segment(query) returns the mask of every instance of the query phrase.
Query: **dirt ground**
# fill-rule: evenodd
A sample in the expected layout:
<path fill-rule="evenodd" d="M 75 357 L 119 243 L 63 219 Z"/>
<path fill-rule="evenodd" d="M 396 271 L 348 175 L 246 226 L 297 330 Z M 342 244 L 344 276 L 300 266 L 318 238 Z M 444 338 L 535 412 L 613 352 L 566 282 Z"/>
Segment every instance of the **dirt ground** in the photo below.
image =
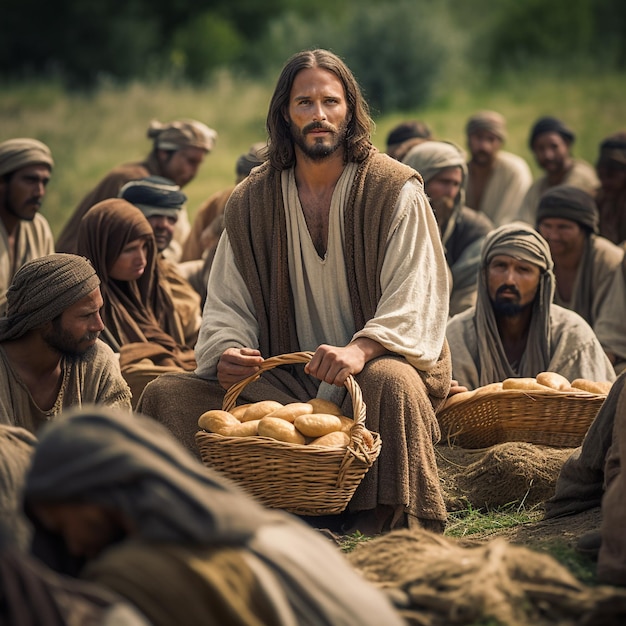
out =
<path fill-rule="evenodd" d="M 554 493 L 554 488 L 560 467 L 573 450 L 569 449 L 551 449 L 541 448 L 540 452 L 547 452 L 555 462 L 551 467 L 551 475 L 544 479 L 540 490 L 533 495 L 533 487 L 539 489 L 539 484 L 533 485 L 533 479 L 529 480 L 530 484 L 525 492 L 524 481 L 510 481 L 509 502 L 527 502 L 535 512 L 536 521 L 508 528 L 504 528 L 471 535 L 471 540 L 488 540 L 500 536 L 514 543 L 537 547 L 558 541 L 573 546 L 581 535 L 589 531 L 598 529 L 600 524 L 600 509 L 597 507 L 578 514 L 544 521 L 542 502 L 550 495 Z M 467 509 L 468 505 L 467 493 L 459 485 L 459 477 L 481 460 L 485 454 L 485 450 L 469 450 L 444 446 L 436 446 L 438 468 L 448 511 L 457 511 Z M 484 480 L 493 480 L 493 477 L 487 475 Z M 541 482 L 535 477 L 534 483 Z"/>

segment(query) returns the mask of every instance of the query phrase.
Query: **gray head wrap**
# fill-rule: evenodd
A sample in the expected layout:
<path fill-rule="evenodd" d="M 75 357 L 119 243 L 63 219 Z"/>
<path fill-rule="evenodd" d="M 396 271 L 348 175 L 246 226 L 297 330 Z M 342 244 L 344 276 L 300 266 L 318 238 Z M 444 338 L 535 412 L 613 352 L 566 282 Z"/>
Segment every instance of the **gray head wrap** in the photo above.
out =
<path fill-rule="evenodd" d="M 43 164 L 48 166 L 52 169 L 54 164 L 50 150 L 47 146 L 38 140 L 27 138 L 15 138 L 0 143 L 0 176 L 17 170 L 30 165 Z"/>
<path fill-rule="evenodd" d="M 187 147 L 194 147 L 202 149 L 208 152 L 213 150 L 217 137 L 217 132 L 204 124 L 195 120 L 187 119 L 183 120 L 178 120 L 163 124 L 155 120 L 150 123 L 147 133 L 148 138 L 153 139 L 155 148 L 163 150 L 174 151 Z"/>
<path fill-rule="evenodd" d="M 553 271 L 553 262 L 548 244 L 539 233 L 527 224 L 520 222 L 514 222 L 495 229 L 486 236 L 482 249 L 481 268 L 478 278 L 478 288 L 475 321 L 479 349 L 480 385 L 503 380 L 509 377 L 533 377 L 547 368 L 550 361 L 550 309 L 554 295 L 555 283 Z M 507 255 L 519 260 L 532 263 L 540 268 L 541 274 L 536 296 L 533 305 L 532 317 L 525 351 L 515 371 L 511 366 L 505 354 L 488 290 L 487 277 L 487 267 L 493 257 L 499 255 Z"/>
<path fill-rule="evenodd" d="M 468 136 L 482 130 L 488 131 L 494 134 L 503 142 L 507 139 L 506 121 L 503 116 L 497 112 L 485 110 L 487 111 L 481 111 L 469 118 L 466 127 L 466 133 Z"/>
<path fill-rule="evenodd" d="M 0 341 L 17 339 L 29 331 L 54 319 L 69 307 L 92 292 L 101 284 L 92 265 L 86 258 L 71 254 L 51 254 L 31 261 L 23 265 L 15 275 L 7 293 L 7 313 L 5 317 L 0 318 Z"/>
<path fill-rule="evenodd" d="M 145 178 L 130 181 L 123 186 L 117 196 L 127 201 L 139 208 L 146 217 L 161 215 L 178 218 L 181 210 L 188 197 L 181 191 L 179 186 L 169 179 L 158 176 L 150 176 Z"/>
<path fill-rule="evenodd" d="M 446 230 L 442 235 L 442 241 L 445 245 L 452 233 L 458 216 L 465 202 L 465 189 L 467 181 L 467 169 L 465 152 L 458 146 L 452 142 L 436 141 L 427 141 L 411 148 L 402 161 L 419 172 L 422 176 L 425 186 L 437 174 L 444 169 L 452 167 L 460 167 L 462 174 L 462 180 L 460 189 L 455 201 L 453 212 L 446 226 Z"/>
<path fill-rule="evenodd" d="M 537 226 L 544 218 L 559 218 L 574 221 L 588 232 L 599 233 L 599 212 L 594 198 L 582 189 L 569 185 L 557 185 L 542 193 L 536 215 Z"/>

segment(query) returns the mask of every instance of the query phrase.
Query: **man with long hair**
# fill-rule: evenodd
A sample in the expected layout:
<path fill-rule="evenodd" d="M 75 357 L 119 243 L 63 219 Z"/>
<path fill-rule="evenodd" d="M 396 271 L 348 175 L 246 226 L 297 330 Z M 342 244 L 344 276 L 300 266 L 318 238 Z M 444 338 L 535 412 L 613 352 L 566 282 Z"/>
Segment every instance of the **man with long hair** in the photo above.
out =
<path fill-rule="evenodd" d="M 255 392 L 284 403 L 319 396 L 336 402 L 352 412 L 344 384 L 349 374 L 357 377 L 367 408 L 367 428 L 380 433 L 383 443 L 380 458 L 366 475 L 349 504 L 349 528 L 371 533 L 414 524 L 442 531 L 446 517 L 433 448 L 440 435 L 435 412 L 444 401 L 450 385 L 450 358 L 444 336 L 448 309 L 448 284 L 446 263 L 435 217 L 424 193 L 421 177 L 415 170 L 379 152 L 371 144 L 372 119 L 355 78 L 342 60 L 325 49 L 300 52 L 288 60 L 278 81 L 268 112 L 269 158 L 233 191 L 225 216 L 225 227 L 212 267 L 196 355 L 198 363 L 195 380 L 167 375 L 147 386 L 138 409 L 167 423 L 185 437 L 183 419 L 190 430 L 204 409 L 221 407 L 224 390 L 255 372 L 267 357 L 304 350 L 315 352 L 309 364 L 279 374 L 248 385 L 239 398 L 246 402 Z M 172 401 L 174 397 L 194 398 L 188 419 Z M 176 384 L 188 386 L 175 392 Z"/>

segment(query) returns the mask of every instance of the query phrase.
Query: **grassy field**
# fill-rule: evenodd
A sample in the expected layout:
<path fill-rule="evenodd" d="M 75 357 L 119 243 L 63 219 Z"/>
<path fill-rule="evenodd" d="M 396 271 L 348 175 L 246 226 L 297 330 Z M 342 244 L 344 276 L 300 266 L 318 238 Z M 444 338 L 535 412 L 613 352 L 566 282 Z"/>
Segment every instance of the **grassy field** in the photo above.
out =
<path fill-rule="evenodd" d="M 56 235 L 83 195 L 112 167 L 122 162 L 142 159 L 151 147 L 145 135 L 150 119 L 164 121 L 184 117 L 199 119 L 217 130 L 219 135 L 216 147 L 197 177 L 185 190 L 189 198 L 189 211 L 192 216 L 206 196 L 233 183 L 235 161 L 252 143 L 265 138 L 265 115 L 274 85 L 235 81 L 225 73 L 209 87 L 201 89 L 172 84 L 134 84 L 123 87 L 103 87 L 91 95 L 68 94 L 55 84 L 34 84 L 4 85 L 0 92 L 0 139 L 23 136 L 36 137 L 51 146 L 56 164 L 43 211 Z M 463 90 L 458 84 L 441 87 L 436 101 L 427 108 L 380 117 L 374 114 L 376 129 L 373 140 L 377 148 L 384 149 L 387 132 L 402 119 L 419 118 L 427 122 L 437 137 L 465 145 L 463 129 L 468 116 L 482 108 L 496 109 L 507 117 L 509 129 L 508 149 L 526 158 L 536 173 L 536 167 L 527 145 L 528 130 L 538 116 L 549 114 L 561 117 L 578 133 L 575 155 L 595 162 L 599 141 L 608 134 L 625 127 L 623 97 L 626 90 L 626 79 L 621 75 L 609 74 L 574 78 L 510 76 L 496 86 Z"/>

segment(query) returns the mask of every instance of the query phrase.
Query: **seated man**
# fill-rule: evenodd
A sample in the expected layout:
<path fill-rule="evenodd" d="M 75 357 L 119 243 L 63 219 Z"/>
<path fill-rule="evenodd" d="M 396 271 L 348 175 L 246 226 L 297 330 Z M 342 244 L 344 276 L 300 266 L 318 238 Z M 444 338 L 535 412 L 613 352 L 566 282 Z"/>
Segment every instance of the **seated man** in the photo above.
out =
<path fill-rule="evenodd" d="M 442 531 L 446 518 L 433 445 L 440 437 L 436 413 L 446 399 L 450 384 L 450 362 L 445 337 L 449 291 L 445 259 L 436 222 L 417 171 L 379 152 L 371 145 L 371 119 L 356 79 L 340 58 L 325 49 L 294 54 L 283 70 L 268 111 L 269 159 L 234 189 L 225 214 L 226 228 L 220 240 L 211 271 L 200 336 L 196 346 L 197 376 L 167 374 L 147 385 L 137 409 L 164 422 L 193 450 L 198 417 L 209 408 L 221 408 L 225 389 L 255 373 L 266 358 L 304 350 L 315 353 L 308 365 L 279 371 L 246 386 L 240 400 L 273 399 L 284 403 L 319 396 L 336 401 L 351 416 L 351 400 L 344 384 L 350 374 L 359 382 L 367 409 L 366 427 L 379 433 L 384 444 L 376 464 L 366 474 L 348 505 L 358 531 L 375 533 L 398 526 L 419 525 Z"/>
<path fill-rule="evenodd" d="M 48 222 L 39 212 L 52 171 L 53 161 L 49 148 L 44 144 L 34 139 L 20 138 L 0 142 L 0 316 L 6 313 L 6 293 L 14 275 L 23 264 L 31 260 L 54 252 L 53 236 Z"/>
<path fill-rule="evenodd" d="M 532 225 L 536 224 L 536 211 L 541 197 L 548 188 L 558 185 L 565 184 L 580 188 L 594 197 L 600 185 L 594 167 L 582 159 L 573 158 L 572 147 L 575 141 L 575 133 L 560 120 L 552 117 L 543 117 L 538 120 L 531 129 L 529 144 L 539 166 L 545 171 L 544 175 L 533 182 L 523 200 L 518 218 Z"/>
<path fill-rule="evenodd" d="M 596 164 L 596 169 L 601 185 L 596 198 L 599 211 L 599 231 L 602 236 L 617 244 L 623 244 L 626 240 L 626 131 L 621 131 L 606 137 L 600 144 L 599 155 Z"/>
<path fill-rule="evenodd" d="M 557 372 L 569 379 L 583 378 L 600 381 L 613 381 L 615 376 L 612 366 L 589 325 L 577 314 L 553 303 L 554 289 L 553 263 L 547 242 L 535 230 L 523 223 L 518 222 L 497 228 L 487 236 L 483 247 L 476 305 L 451 319 L 447 327 L 447 336 L 453 361 L 453 376 L 461 388 L 473 389 L 511 377 L 534 377 L 543 370 Z"/>
<path fill-rule="evenodd" d="M 181 211 L 188 198 L 181 192 L 180 187 L 168 179 L 156 176 L 151 176 L 126 183 L 120 191 L 119 197 L 135 205 L 145 216 L 153 229 L 158 254 L 157 261 L 160 276 L 164 279 L 162 284 L 168 289 L 182 326 L 186 345 L 192 347 L 196 344 L 201 321 L 201 296 L 180 272 L 176 263 L 164 257 L 164 253 L 172 242 L 176 225 Z"/>
<path fill-rule="evenodd" d="M 532 182 L 532 175 L 529 167 L 524 158 L 501 149 L 507 138 L 506 121 L 502 115 L 493 111 L 480 111 L 469 118 L 466 127 L 467 143 L 471 157 L 467 165 L 468 171 L 466 202 L 467 206 L 488 216 L 496 227 L 505 224 L 516 218 L 525 195 Z"/>
<path fill-rule="evenodd" d="M 147 131 L 147 137 L 152 140 L 152 149 L 144 161 L 121 164 L 109 172 L 81 201 L 68 220 L 56 241 L 56 251 L 73 253 L 77 251 L 79 226 L 82 218 L 92 206 L 104 200 L 117 197 L 120 189 L 128 181 L 155 175 L 170 179 L 182 188 L 192 181 L 196 176 L 207 155 L 213 150 L 217 136 L 216 132 L 201 122 L 189 119 L 184 119 L 162 124 L 154 119 L 150 124 Z M 168 248 L 168 252 L 175 260 L 180 258 L 182 244 L 190 230 L 189 219 L 184 209 L 177 224 L 173 245 Z"/>
<path fill-rule="evenodd" d="M 17 272 L 7 294 L 8 308 L 6 317 L 0 318 L 0 422 L 22 427 L 32 432 L 67 408 L 89 404 L 101 404 L 130 410 L 130 390 L 121 375 L 117 359 L 109 347 L 98 339 L 104 328 L 99 312 L 103 302 L 99 287 L 100 282 L 92 265 L 85 258 L 66 254 L 53 254 L 28 262 Z"/>
<path fill-rule="evenodd" d="M 27 476 L 24 500 L 26 511 L 34 522 L 33 552 L 53 568 L 65 563 L 65 572 L 110 589 L 136 607 L 152 624 L 195 626 L 208 624 L 265 626 L 306 624 L 325 625 L 399 626 L 404 623 L 381 592 L 354 571 L 336 548 L 326 539 L 291 515 L 263 508 L 232 483 L 193 459 L 161 425 L 141 416 L 128 420 L 117 412 L 100 409 L 80 410 L 67 415 L 43 429 Z M 83 559 L 70 570 L 70 558 Z"/>
<path fill-rule="evenodd" d="M 476 283 L 482 243 L 486 234 L 492 230 L 493 225 L 487 216 L 466 207 L 464 202 L 467 173 L 464 153 L 452 143 L 436 141 L 428 141 L 412 148 L 402 161 L 412 167 L 422 175 L 425 191 L 429 199 L 437 220 L 452 278 L 452 291 L 450 297 L 450 317 L 474 305 L 476 298 Z"/>
<path fill-rule="evenodd" d="M 601 308 L 608 295 L 614 275 L 619 271 L 624 254 L 624 250 L 598 234 L 598 212 L 594 199 L 583 190 L 569 185 L 559 185 L 549 189 L 542 195 L 536 213 L 537 229 L 548 243 L 553 261 L 556 284 L 554 302 L 579 314 L 594 329 Z"/>

